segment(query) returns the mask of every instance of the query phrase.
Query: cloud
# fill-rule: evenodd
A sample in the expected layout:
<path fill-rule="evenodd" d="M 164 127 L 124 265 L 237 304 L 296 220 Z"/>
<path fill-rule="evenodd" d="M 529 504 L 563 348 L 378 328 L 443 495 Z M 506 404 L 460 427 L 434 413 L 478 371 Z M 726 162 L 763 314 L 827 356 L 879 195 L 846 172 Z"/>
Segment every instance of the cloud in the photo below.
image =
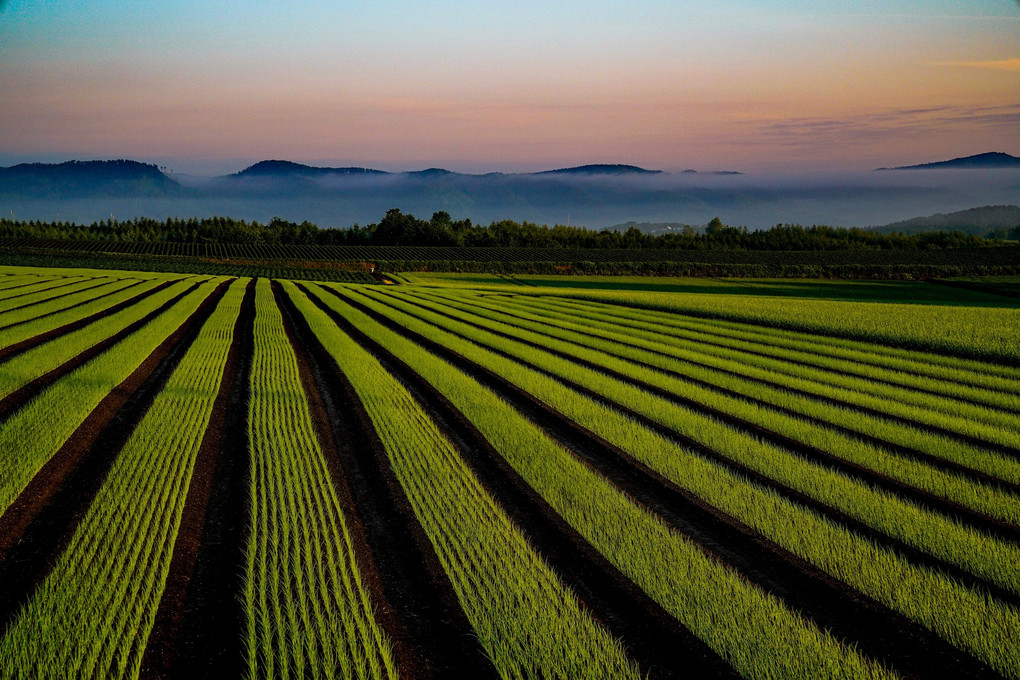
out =
<path fill-rule="evenodd" d="M 960 67 L 1020 72 L 1020 58 L 1013 58 L 1011 59 L 979 61 L 959 61 L 935 62 L 931 65 L 938 66 Z"/>
<path fill-rule="evenodd" d="M 806 117 L 765 120 L 759 122 L 761 133 L 776 142 L 788 145 L 814 145 L 824 138 L 834 143 L 851 143 L 874 142 L 911 136 L 929 136 L 934 133 L 956 130 L 1015 130 L 1020 128 L 1020 103 L 1011 105 L 974 107 L 953 106 L 895 109 L 842 117 Z"/>

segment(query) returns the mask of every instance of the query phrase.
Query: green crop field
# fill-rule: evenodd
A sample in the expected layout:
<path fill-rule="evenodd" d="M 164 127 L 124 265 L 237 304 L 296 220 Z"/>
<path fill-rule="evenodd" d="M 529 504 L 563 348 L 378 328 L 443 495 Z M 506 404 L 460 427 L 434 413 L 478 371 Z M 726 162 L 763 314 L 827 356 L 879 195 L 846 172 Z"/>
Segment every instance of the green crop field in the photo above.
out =
<path fill-rule="evenodd" d="M 253 262 L 179 272 L 0 266 L 0 678 L 783 678 L 1020 678 L 1020 278 L 1005 276 L 913 281 L 562 276 L 541 274 L 396 272 L 383 279 L 368 271 L 337 270 L 316 279 L 284 264 L 270 271 Z"/>

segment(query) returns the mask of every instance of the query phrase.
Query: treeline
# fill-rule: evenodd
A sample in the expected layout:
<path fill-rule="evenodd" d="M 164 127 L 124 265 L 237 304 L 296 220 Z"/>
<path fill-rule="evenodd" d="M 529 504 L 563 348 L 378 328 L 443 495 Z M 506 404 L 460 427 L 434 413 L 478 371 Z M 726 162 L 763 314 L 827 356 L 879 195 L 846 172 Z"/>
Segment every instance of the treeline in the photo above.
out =
<path fill-rule="evenodd" d="M 30 238 L 91 241 L 96 240 L 153 243 L 194 243 L 292 245 L 452 246 L 522 248 L 721 250 L 853 250 L 946 249 L 992 245 L 997 242 L 958 232 L 911 234 L 880 234 L 868 229 L 780 224 L 769 229 L 755 230 L 724 225 L 717 217 L 702 231 L 688 226 L 666 234 L 647 234 L 633 226 L 625 231 L 588 229 L 561 225 L 550 226 L 504 220 L 486 226 L 473 224 L 470 219 L 453 220 L 447 212 L 437 212 L 427 221 L 391 208 L 378 223 L 348 228 L 321 228 L 307 221 L 300 223 L 274 218 L 266 224 L 222 217 L 158 220 L 140 217 L 129 221 L 106 220 L 86 225 L 64 222 L 16 221 L 0 218 L 0 238 Z"/>

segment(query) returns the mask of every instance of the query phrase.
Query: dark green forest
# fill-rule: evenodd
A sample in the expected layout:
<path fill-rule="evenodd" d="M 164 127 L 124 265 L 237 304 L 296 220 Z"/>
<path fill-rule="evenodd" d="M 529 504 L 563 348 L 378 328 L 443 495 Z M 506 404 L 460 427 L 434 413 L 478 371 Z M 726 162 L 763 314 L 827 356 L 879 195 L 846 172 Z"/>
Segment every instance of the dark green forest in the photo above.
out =
<path fill-rule="evenodd" d="M 470 219 L 454 220 L 447 212 L 436 212 L 427 221 L 391 208 L 378 223 L 348 228 L 321 228 L 309 222 L 295 223 L 275 217 L 265 224 L 222 217 L 158 220 L 140 217 L 129 221 L 107 220 L 86 225 L 62 222 L 0 220 L 0 238 L 31 238 L 88 241 L 270 245 L 403 246 L 442 246 L 524 248 L 716 250 L 755 250 L 759 251 L 945 249 L 996 245 L 999 241 L 962 233 L 882 234 L 870 229 L 780 224 L 768 229 L 757 230 L 725 225 L 717 217 L 704 228 L 684 227 L 666 234 L 647 234 L 636 228 L 596 231 L 574 226 L 550 226 L 504 220 L 484 226 L 473 224 Z M 1020 239 L 1020 226 L 1007 233 L 994 235 L 999 238 Z"/>

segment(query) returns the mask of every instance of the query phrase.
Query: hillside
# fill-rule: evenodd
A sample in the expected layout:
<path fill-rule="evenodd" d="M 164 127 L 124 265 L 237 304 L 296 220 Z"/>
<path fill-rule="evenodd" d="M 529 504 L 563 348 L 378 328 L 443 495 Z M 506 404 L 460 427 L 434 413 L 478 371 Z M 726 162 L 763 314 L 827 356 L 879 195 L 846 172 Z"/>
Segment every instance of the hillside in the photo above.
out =
<path fill-rule="evenodd" d="M 1010 230 L 1020 226 L 1020 206 L 1012 205 L 978 207 L 946 214 L 941 213 L 923 217 L 918 217 L 881 226 L 875 227 L 875 231 L 881 233 L 897 233 L 914 234 L 941 231 L 961 232 L 977 236 L 984 236 L 993 231 L 1000 230 Z"/>
<path fill-rule="evenodd" d="M 930 169 L 987 169 L 1020 168 L 1020 157 L 1016 157 L 1006 153 L 998 152 L 990 152 L 943 161 L 915 165 L 886 168 L 880 168 L 876 170 L 907 170 Z"/>
<path fill-rule="evenodd" d="M 19 195 L 37 198 L 84 198 L 122 196 L 173 196 L 180 193 L 181 186 L 161 172 L 157 166 L 129 160 L 108 161 L 72 161 L 56 164 L 30 163 L 0 169 L 0 195 Z"/>

